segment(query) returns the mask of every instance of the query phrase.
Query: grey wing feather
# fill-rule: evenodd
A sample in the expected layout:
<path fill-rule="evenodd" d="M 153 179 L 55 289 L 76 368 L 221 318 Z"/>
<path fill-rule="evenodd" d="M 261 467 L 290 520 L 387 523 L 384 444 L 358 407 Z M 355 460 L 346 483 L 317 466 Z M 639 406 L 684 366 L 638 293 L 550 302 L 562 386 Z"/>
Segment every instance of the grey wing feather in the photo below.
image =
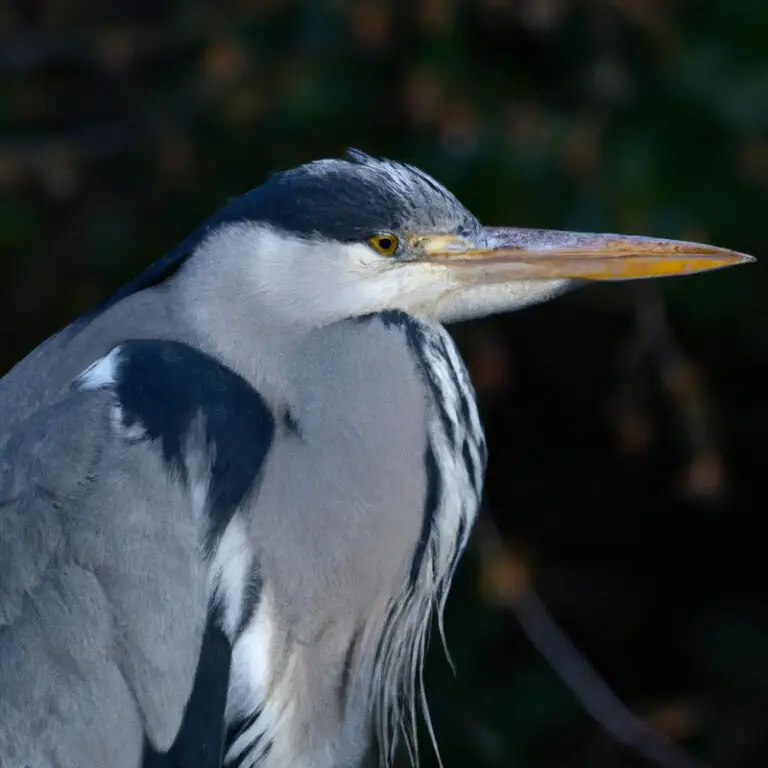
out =
<path fill-rule="evenodd" d="M 177 734 L 192 686 L 206 618 L 209 588 L 201 546 L 201 526 L 183 484 L 172 481 L 157 448 L 116 431 L 114 393 L 107 391 L 74 391 L 64 400 L 30 417 L 3 436 L 0 445 L 0 767 L 138 767 L 145 738 L 164 752 Z"/>

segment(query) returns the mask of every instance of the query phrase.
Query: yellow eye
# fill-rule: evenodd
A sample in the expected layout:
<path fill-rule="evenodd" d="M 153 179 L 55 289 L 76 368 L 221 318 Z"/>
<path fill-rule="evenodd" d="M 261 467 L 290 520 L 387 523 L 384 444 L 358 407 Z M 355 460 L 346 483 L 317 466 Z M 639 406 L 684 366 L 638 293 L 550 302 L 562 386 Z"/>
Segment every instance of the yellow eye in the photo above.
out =
<path fill-rule="evenodd" d="M 379 253 L 385 256 L 389 256 L 393 254 L 397 251 L 399 244 L 398 238 L 394 235 L 390 233 L 384 233 L 369 238 L 368 243 Z"/>

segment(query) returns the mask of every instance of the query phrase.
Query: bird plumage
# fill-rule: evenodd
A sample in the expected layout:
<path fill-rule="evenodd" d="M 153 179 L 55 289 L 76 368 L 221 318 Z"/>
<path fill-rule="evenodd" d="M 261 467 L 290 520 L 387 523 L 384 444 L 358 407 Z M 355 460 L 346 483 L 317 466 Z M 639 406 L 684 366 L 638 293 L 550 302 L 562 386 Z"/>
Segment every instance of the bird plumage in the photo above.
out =
<path fill-rule="evenodd" d="M 230 204 L 117 294 L 40 345 L 0 380 L 0 764 L 4 768 L 217 768 L 235 766 L 322 768 L 359 765 L 376 733 L 383 763 L 391 761 L 400 728 L 413 748 L 417 702 L 426 713 L 420 678 L 430 621 L 442 611 L 453 574 L 477 513 L 486 459 L 484 438 L 468 373 L 442 322 L 521 306 L 557 295 L 575 274 L 638 272 L 621 237 L 482 227 L 450 192 L 417 168 L 355 154 L 351 159 L 318 161 L 276 176 Z M 631 247 L 651 255 L 642 268 L 652 271 L 661 242 L 638 238 Z M 740 255 L 697 246 L 710 263 L 732 263 Z"/>
<path fill-rule="evenodd" d="M 415 760 L 416 710 L 402 713 L 397 705 L 403 667 L 408 671 L 406 700 L 413 702 L 420 698 L 423 716 L 433 735 L 421 677 L 427 638 L 432 618 L 436 614 L 443 639 L 442 616 L 451 581 L 468 538 L 480 502 L 486 459 L 485 440 L 468 374 L 451 338 L 444 329 L 428 325 L 400 312 L 391 312 L 380 316 L 381 321 L 399 328 L 406 337 L 428 394 L 428 436 L 424 457 L 427 485 L 421 532 L 411 565 L 408 589 L 394 602 L 392 626 L 380 646 L 383 660 L 381 672 L 374 677 L 380 701 L 378 741 L 388 759 L 394 759 L 392 732 L 400 717 L 411 716 L 406 728 L 411 754 Z M 402 660 L 387 657 L 386 651 L 403 654 Z"/>
<path fill-rule="evenodd" d="M 314 765 L 354 764 L 366 750 L 371 717 L 378 718 L 387 748 L 404 714 L 399 708 L 403 700 L 413 701 L 412 680 L 419 670 L 427 619 L 455 561 L 456 548 L 463 545 L 475 510 L 447 510 L 443 521 L 437 508 L 455 503 L 439 480 L 451 467 L 437 467 L 436 455 L 445 456 L 443 443 L 430 447 L 425 438 L 429 400 L 441 438 L 463 446 L 463 410 L 475 407 L 455 351 L 443 374 L 462 391 L 438 402 L 438 383 L 427 381 L 423 355 L 441 353 L 428 345 L 448 344 L 447 336 L 416 338 L 428 331 L 403 313 L 355 320 L 351 332 L 341 324 L 315 332 L 295 352 L 308 373 L 285 400 L 269 404 L 277 432 L 254 503 L 224 529 L 231 533 L 238 527 L 264 583 L 244 617 L 228 624 L 233 663 L 224 727 L 229 729 L 227 765 Z M 141 420 L 108 418 L 135 451 L 153 450 L 169 488 L 185 487 L 189 499 L 200 497 L 200 482 L 186 478 L 179 439 L 203 396 L 201 378 L 190 351 L 174 371 L 142 351 L 141 342 L 128 342 L 117 350 L 135 349 L 116 384 L 103 375 L 103 361 L 79 380 L 114 387 L 125 408 L 138 395 L 149 399 Z M 230 405 L 202 414 L 201 429 L 219 462 L 234 456 L 254 457 L 254 430 L 248 430 L 247 409 L 236 402 L 231 387 L 220 392 Z M 384 436 L 361 445 L 359 436 L 367 434 L 372 408 L 377 420 L 393 421 L 406 412 L 420 416 L 396 441 Z M 220 489 L 209 481 L 203 494 L 211 511 L 231 487 L 244 487 L 248 473 L 221 474 L 211 462 L 210 478 L 223 477 Z M 241 574 L 230 574 L 244 554 L 233 546 L 220 566 L 228 569 L 232 591 L 223 602 L 223 610 L 241 603 L 248 588 Z M 133 518 L 132 524 L 146 551 L 155 550 L 150 521 Z M 302 529 L 311 525 L 310 515 L 317 515 L 329 529 L 302 542 Z M 364 495 L 356 485 L 350 499 L 344 478 L 372 478 Z M 236 419 L 227 430 L 211 428 L 209 419 L 222 413 Z M 190 694 L 191 678 L 174 687 L 182 707 Z M 344 450 L 326 463 L 316 457 L 331 444 Z M 149 304 L 142 304 L 143 313 L 131 314 L 138 328 L 150 319 Z M 188 626 L 192 649 L 198 649 L 200 625 Z M 192 585 L 181 583 L 172 586 L 181 603 Z M 282 549 L 261 551 L 260 540 L 282 542 Z M 292 697 L 311 701 L 306 712 L 293 707 Z M 167 609 L 142 605 L 142 616 L 152 610 L 168 619 Z M 102 464 L 105 483 L 114 482 L 113 468 Z M 125 480 L 126 491 L 143 480 L 137 476 Z M 113 515 L 122 507 L 119 495 L 109 506 Z M 161 355 L 179 354 L 168 341 Z M 298 564 L 307 567 L 307 577 L 292 572 Z M 474 416 L 472 438 L 481 439 Z M 438 545 L 434 537 L 440 532 L 449 537 Z M 336 415 L 340 396 L 346 408 Z M 402 609 L 418 603 L 418 613 Z M 209 570 L 217 564 L 215 547 Z M 325 421 L 331 407 L 335 420 Z M 214 385 L 223 373 L 209 377 Z"/>
<path fill-rule="evenodd" d="M 3 766 L 66 766 L 109 765 L 136 768 L 146 741 L 164 753 L 175 740 L 192 686 L 207 616 L 208 573 L 200 553 L 207 527 L 202 511 L 184 484 L 168 482 L 164 456 L 115 422 L 115 401 L 110 391 L 75 389 L 15 427 L 4 431 L 0 457 L 0 512 L 2 516 L 0 602 L 0 756 Z"/>

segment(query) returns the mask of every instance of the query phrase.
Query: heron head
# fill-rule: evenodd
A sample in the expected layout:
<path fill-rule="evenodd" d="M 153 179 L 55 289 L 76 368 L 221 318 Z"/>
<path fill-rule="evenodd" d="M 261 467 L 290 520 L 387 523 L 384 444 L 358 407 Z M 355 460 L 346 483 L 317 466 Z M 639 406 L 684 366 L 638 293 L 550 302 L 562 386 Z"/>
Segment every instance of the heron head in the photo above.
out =
<path fill-rule="evenodd" d="M 197 235 L 196 251 L 221 264 L 222 257 L 233 302 L 243 292 L 267 312 L 271 324 L 316 326 L 388 309 L 398 309 L 442 323 L 517 309 L 558 295 L 571 286 L 587 281 L 636 279 L 691 274 L 751 261 L 751 256 L 703 244 L 639 236 L 484 226 L 444 187 L 418 168 L 353 152 L 348 158 L 318 161 L 275 175 L 259 187 L 237 199 L 204 226 L 204 236 Z"/>

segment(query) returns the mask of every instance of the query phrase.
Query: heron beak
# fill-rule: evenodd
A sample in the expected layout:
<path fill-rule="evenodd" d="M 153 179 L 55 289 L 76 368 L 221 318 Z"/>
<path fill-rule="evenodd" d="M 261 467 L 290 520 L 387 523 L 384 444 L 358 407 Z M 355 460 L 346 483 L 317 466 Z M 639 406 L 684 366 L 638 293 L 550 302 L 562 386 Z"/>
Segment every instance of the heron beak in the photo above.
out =
<path fill-rule="evenodd" d="M 480 270 L 488 280 L 540 279 L 622 280 L 693 274 L 755 261 L 754 257 L 726 249 L 698 243 L 648 237 L 499 227 L 484 228 L 471 242 L 464 238 L 444 235 L 422 236 L 417 244 L 424 261 L 470 271 L 475 274 Z"/>

